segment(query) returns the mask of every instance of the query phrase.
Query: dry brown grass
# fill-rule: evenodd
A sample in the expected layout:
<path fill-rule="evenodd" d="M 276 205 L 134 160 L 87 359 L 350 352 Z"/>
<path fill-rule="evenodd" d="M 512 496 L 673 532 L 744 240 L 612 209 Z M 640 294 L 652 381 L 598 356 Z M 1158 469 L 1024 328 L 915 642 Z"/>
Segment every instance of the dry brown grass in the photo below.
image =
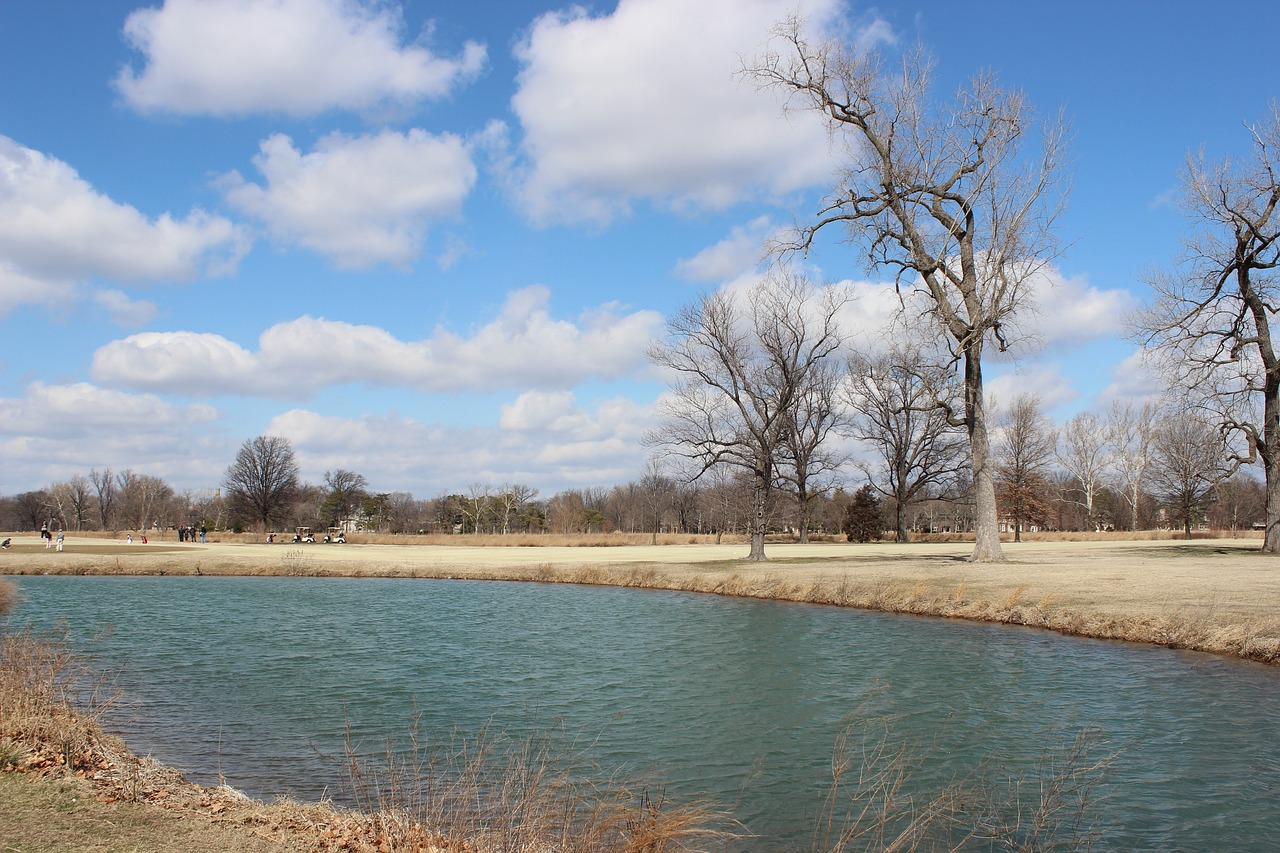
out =
<path fill-rule="evenodd" d="M 414 850 L 433 847 L 481 851 L 562 851 L 566 853 L 657 853 L 690 850 L 699 842 L 715 842 L 727 833 L 714 827 L 725 819 L 702 803 L 675 804 L 641 784 L 627 783 L 573 757 L 573 746 L 554 733 L 518 739 L 489 730 L 469 739 L 458 734 L 443 742 L 422 741 L 414 730 L 409 748 L 400 752 L 389 746 L 378 761 L 361 755 L 348 737 L 346 755 L 364 833 L 377 849 Z"/>
<path fill-rule="evenodd" d="M 16 603 L 17 589 L 13 583 L 6 580 L 0 579 L 0 617 L 4 616 L 11 611 Z"/>

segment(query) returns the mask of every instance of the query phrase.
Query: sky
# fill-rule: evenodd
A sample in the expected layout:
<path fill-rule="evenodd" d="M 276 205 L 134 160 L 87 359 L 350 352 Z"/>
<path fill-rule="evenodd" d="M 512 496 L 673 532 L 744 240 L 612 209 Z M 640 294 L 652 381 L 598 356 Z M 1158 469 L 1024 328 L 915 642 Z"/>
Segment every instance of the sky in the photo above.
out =
<path fill-rule="evenodd" d="M 782 227 L 810 221 L 839 161 L 822 124 L 737 73 L 766 48 L 773 26 L 798 8 L 815 34 L 839 32 L 890 59 L 921 45 L 933 55 L 940 98 L 983 71 L 1022 91 L 1043 117 L 1063 113 L 1072 126 L 1069 204 L 1057 225 L 1063 247 L 1037 291 L 1038 315 L 1024 321 L 1041 345 L 990 361 L 987 388 L 998 400 L 1035 392 L 1055 420 L 1154 392 L 1124 322 L 1148 297 L 1143 277 L 1176 261 L 1188 224 L 1178 205 L 1178 172 L 1192 151 L 1218 158 L 1248 153 L 1247 124 L 1264 120 L 1280 89 L 1270 38 L 1280 24 L 1280 4 L 1269 2 L 907 2 L 878 5 L 824 0 L 627 0 L 564 5 L 544 0 L 0 0 L 0 494 L 17 494 L 106 467 L 162 477 L 180 491 L 216 488 L 243 441 L 265 433 L 289 438 L 306 482 L 340 467 L 363 474 L 374 491 L 408 491 L 419 497 L 522 482 L 548 495 L 565 488 L 615 485 L 639 477 L 649 452 L 641 444 L 667 383 L 644 356 L 671 313 L 717 287 L 744 288 L 760 277 L 762 245 Z M 861 255 L 832 234 L 804 262 L 812 278 L 853 288 L 850 324 L 867 340 L 892 311 L 890 273 L 866 268 Z"/>

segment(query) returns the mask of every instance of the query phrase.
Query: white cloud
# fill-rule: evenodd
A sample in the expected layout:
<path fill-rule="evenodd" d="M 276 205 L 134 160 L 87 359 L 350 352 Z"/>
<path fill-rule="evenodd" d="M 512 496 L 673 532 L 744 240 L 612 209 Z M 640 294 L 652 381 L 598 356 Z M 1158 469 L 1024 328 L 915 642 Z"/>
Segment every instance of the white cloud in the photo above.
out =
<path fill-rule="evenodd" d="M 591 410 L 579 406 L 572 393 L 554 393 L 535 400 L 526 393 L 512 407 L 543 407 L 549 424 L 512 423 L 511 406 L 504 407 L 498 425 L 443 426 L 394 415 L 371 414 L 353 418 L 331 416 L 296 408 L 273 418 L 264 431 L 290 438 L 305 476 L 317 481 L 324 471 L 339 467 L 360 471 L 381 489 L 410 491 L 420 498 L 447 491 L 462 491 L 471 483 L 496 485 L 521 481 L 549 493 L 569 486 L 612 485 L 638 476 L 645 454 L 638 437 L 652 419 L 652 408 L 622 399 L 604 401 Z"/>
<path fill-rule="evenodd" d="M 429 222 L 457 215 L 476 178 L 476 170 L 464 141 L 452 134 L 434 135 L 415 129 L 403 134 L 391 131 L 356 138 L 333 132 L 319 141 L 313 152 L 303 155 L 286 135 L 278 134 L 263 141 L 254 162 L 265 179 L 265 186 L 247 182 L 235 172 L 221 179 L 228 203 L 265 222 L 273 235 L 282 242 L 295 242 L 333 258 L 342 267 L 364 267 L 384 261 L 405 267 L 419 255 Z"/>
<path fill-rule="evenodd" d="M 1137 306 L 1137 299 L 1131 292 L 1121 289 L 1104 290 L 1089 284 L 1087 276 L 1066 277 L 1055 268 L 1051 268 L 1038 278 L 1035 298 L 1038 316 L 1035 320 L 1038 338 L 1048 347 L 1076 344 L 1104 337 L 1123 334 L 1125 326 L 1125 318 Z"/>
<path fill-rule="evenodd" d="M 161 8 L 142 8 L 129 15 L 123 28 L 126 40 L 144 55 L 145 65 L 140 72 L 124 66 L 115 80 L 118 89 L 133 109 L 188 114 L 237 115 L 266 111 L 308 116 L 332 108 L 363 110 L 389 104 L 411 104 L 426 98 L 440 98 L 477 75 L 485 63 L 485 47 L 469 41 L 456 59 L 438 56 L 419 44 L 402 44 L 399 5 L 369 0 L 166 0 Z"/>
<path fill-rule="evenodd" d="M 196 209 L 180 220 L 166 213 L 151 221 L 137 210 L 98 193 L 67 164 L 0 135 L 0 264 L 8 268 L 8 275 L 26 276 L 46 290 L 65 294 L 68 282 L 99 278 L 133 283 L 179 281 L 231 272 L 250 244 L 242 230 L 226 219 Z"/>
<path fill-rule="evenodd" d="M 141 326 L 151 321 L 157 315 L 157 308 L 154 303 L 144 300 L 135 300 L 119 290 L 105 289 L 93 293 L 93 302 L 106 311 L 117 325 L 126 326 Z"/>
<path fill-rule="evenodd" d="M 19 269 L 6 259 L 0 257 L 0 317 L 4 317 L 23 304 L 43 305 L 53 311 L 62 303 L 75 297 L 77 290 L 74 283 L 70 281 L 32 276 Z"/>
<path fill-rule="evenodd" d="M 722 208 L 755 194 L 787 192 L 828 181 L 833 170 L 824 123 L 811 111 L 783 116 L 781 95 L 759 89 L 737 74 L 742 62 L 762 52 L 774 26 L 795 9 L 791 0 L 621 0 L 612 15 L 591 18 L 581 9 L 539 17 L 517 54 L 524 66 L 512 105 L 524 133 L 520 148 L 528 163 L 519 177 L 519 194 L 529 215 L 536 221 L 606 222 L 626 212 L 632 199 L 648 199 L 671 205 Z M 803 9 L 814 29 L 830 24 L 843 9 L 840 0 L 812 0 Z"/>
<path fill-rule="evenodd" d="M 721 282 L 729 280 L 755 269 L 760 264 L 769 237 L 776 230 L 769 217 L 761 216 L 746 224 L 734 227 L 729 236 L 702 250 L 691 258 L 678 260 L 675 269 L 676 274 L 688 280 L 706 282 Z"/>
<path fill-rule="evenodd" d="M 290 398 L 307 397 L 316 389 L 316 363 L 325 365 L 320 377 L 329 386 L 348 383 L 409 387 L 428 392 L 459 391 L 483 392 L 501 388 L 563 388 L 590 378 L 613 379 L 643 371 L 647 365 L 643 350 L 659 329 L 663 318 L 654 311 L 639 311 L 623 315 L 612 304 L 584 313 L 575 321 L 557 320 L 548 312 L 549 290 L 538 285 L 511 293 L 499 316 L 465 337 L 439 327 L 430 339 L 406 343 L 380 328 L 307 317 L 273 326 L 261 334 L 256 354 L 218 335 L 186 332 L 146 332 L 107 344 L 95 353 L 91 371 L 101 381 L 137 389 L 190 391 L 190 376 L 200 375 L 202 393 L 241 393 Z"/>
<path fill-rule="evenodd" d="M 1104 409 L 1116 401 L 1129 402 L 1139 406 L 1146 402 L 1159 403 L 1164 396 L 1166 386 L 1157 366 L 1152 362 L 1150 354 L 1140 347 L 1112 368 L 1112 381 L 1098 394 L 1097 407 Z"/>
<path fill-rule="evenodd" d="M 151 394 L 131 394 L 83 383 L 51 384 L 36 382 L 27 385 L 21 397 L 0 398 L 0 453 L 5 458 L 4 485 L 23 483 L 20 489 L 35 488 L 95 469 L 111 468 L 158 476 L 169 482 L 216 483 L 235 450 L 216 430 L 220 415 L 206 404 L 172 405 Z"/>
<path fill-rule="evenodd" d="M 1006 411 L 1017 397 L 1023 395 L 1034 395 L 1039 399 L 1043 413 L 1077 400 L 1079 395 L 1072 382 L 1064 373 L 1060 364 L 1052 362 L 1039 362 L 1031 364 L 1022 364 L 1015 369 L 985 381 L 984 386 L 988 400 L 993 401 L 999 410 Z"/>

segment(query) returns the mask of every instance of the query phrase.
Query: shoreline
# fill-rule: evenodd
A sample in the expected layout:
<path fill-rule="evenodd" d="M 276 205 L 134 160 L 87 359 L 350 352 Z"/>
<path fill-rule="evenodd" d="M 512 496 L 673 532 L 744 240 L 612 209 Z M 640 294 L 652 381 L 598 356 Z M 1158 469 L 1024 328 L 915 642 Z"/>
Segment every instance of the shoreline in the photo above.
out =
<path fill-rule="evenodd" d="M 494 580 L 602 585 L 690 592 L 858 608 L 863 610 L 1036 627 L 1066 635 L 1187 649 L 1273 665 L 1280 664 L 1280 556 L 1260 553 L 1258 539 L 1041 541 L 1004 544 L 1005 561 L 972 565 L 965 559 L 971 547 L 965 542 L 908 544 L 769 543 L 766 563 L 747 562 L 745 544 L 622 545 L 610 547 L 359 544 L 303 545 L 288 543 L 134 543 L 88 538 L 69 539 L 63 552 L 46 549 L 32 536 L 15 538 L 12 548 L 0 556 L 0 574 L 12 575 L 361 577 Z"/>

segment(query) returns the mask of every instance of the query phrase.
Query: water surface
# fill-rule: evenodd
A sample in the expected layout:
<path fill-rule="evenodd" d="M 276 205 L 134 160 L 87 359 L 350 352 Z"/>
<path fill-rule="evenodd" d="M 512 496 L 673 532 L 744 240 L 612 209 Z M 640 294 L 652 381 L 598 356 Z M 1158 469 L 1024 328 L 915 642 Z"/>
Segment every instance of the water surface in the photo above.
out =
<path fill-rule="evenodd" d="M 855 713 L 894 716 L 894 736 L 928 754 L 921 771 L 923 790 L 978 771 L 997 777 L 1021 774 L 1088 725 L 1101 729 L 1100 751 L 1116 754 L 1097 814 L 1108 830 L 1102 847 L 1151 850 L 1273 850 L 1280 844 L 1280 671 L 1195 653 L 1072 638 L 1022 628 L 866 613 L 827 607 L 626 589 L 516 583 L 374 579 L 22 577 L 13 578 L 24 596 L 10 621 L 46 628 L 63 619 L 105 667 L 121 667 L 119 682 L 133 708 L 119 723 L 135 750 L 182 769 L 195 781 L 228 784 L 258 796 L 313 799 L 340 791 L 345 779 L 338 756 L 347 726 L 363 744 L 403 737 L 416 715 L 423 730 L 444 736 L 492 725 L 516 733 L 560 726 L 600 765 L 654 775 L 679 797 L 710 793 L 759 837 L 745 850 L 804 848 L 826 785 L 834 739 Z"/>

